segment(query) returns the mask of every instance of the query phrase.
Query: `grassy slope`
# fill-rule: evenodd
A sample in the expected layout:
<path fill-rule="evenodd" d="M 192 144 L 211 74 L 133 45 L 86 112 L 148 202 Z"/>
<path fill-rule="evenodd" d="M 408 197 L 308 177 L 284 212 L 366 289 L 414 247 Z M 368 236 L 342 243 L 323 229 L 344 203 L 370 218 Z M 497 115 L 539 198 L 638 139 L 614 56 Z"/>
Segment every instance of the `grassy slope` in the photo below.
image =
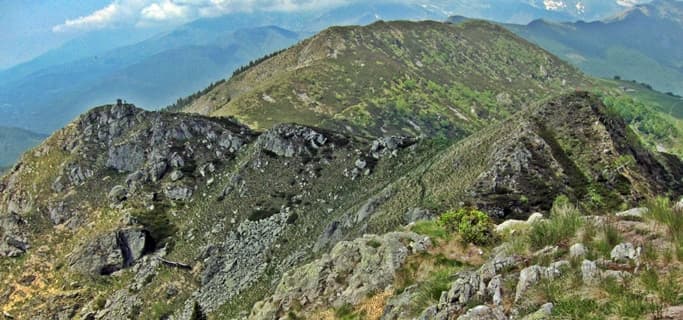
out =
<path fill-rule="evenodd" d="M 369 135 L 402 134 L 453 137 L 463 137 L 481 128 L 487 123 L 505 118 L 526 103 L 574 88 L 586 80 L 576 70 L 547 53 L 495 25 L 478 20 L 455 26 L 436 22 L 379 22 L 366 27 L 337 27 L 331 28 L 251 68 L 212 90 L 184 111 L 217 115 L 232 115 L 253 126 L 265 129 L 279 122 L 296 122 Z"/>
<path fill-rule="evenodd" d="M 535 210 L 548 210 L 555 194 L 564 193 L 587 204 L 592 203 L 590 210 L 602 207 L 616 207 L 624 200 L 631 201 L 633 196 L 641 197 L 674 190 L 662 190 L 650 182 L 665 174 L 657 173 L 658 162 L 667 165 L 665 160 L 655 155 L 655 162 L 648 156 L 642 157 L 647 152 L 630 130 L 620 127 L 619 120 L 598 120 L 610 119 L 609 110 L 603 107 L 596 107 L 598 111 L 591 111 L 592 106 L 600 106 L 598 96 L 585 97 L 579 94 L 556 98 L 533 106 L 501 124 L 496 124 L 453 145 L 420 166 L 395 183 L 396 195 L 381 208 L 387 215 L 377 215 L 377 220 L 393 219 L 391 212 L 400 211 L 407 206 L 425 207 L 440 211 L 470 203 L 486 209 L 502 209 L 507 218 L 520 214 L 524 217 Z M 513 184 L 505 183 L 509 177 L 515 177 L 515 172 L 520 172 Z M 551 149 L 552 157 L 544 153 L 545 144 Z M 510 168 L 523 167 L 518 171 Z M 630 161 L 635 156 L 637 162 Z M 487 181 L 497 181 L 493 185 Z M 604 130 L 608 125 L 614 127 Z M 600 122 L 604 125 L 594 125 Z"/>
<path fill-rule="evenodd" d="M 624 101 L 633 100 L 626 105 L 637 105 L 646 115 L 645 119 L 628 120 L 632 128 L 650 148 L 675 154 L 683 158 L 683 112 L 683 98 L 655 91 L 646 85 L 628 81 L 608 79 L 594 79 L 595 86 L 593 91 L 606 97 L 610 97 Z M 623 117 L 627 115 L 623 112 L 627 106 L 618 104 L 614 106 L 616 110 L 621 112 Z M 656 131 L 650 128 L 644 129 L 642 124 L 646 122 L 657 125 Z"/>

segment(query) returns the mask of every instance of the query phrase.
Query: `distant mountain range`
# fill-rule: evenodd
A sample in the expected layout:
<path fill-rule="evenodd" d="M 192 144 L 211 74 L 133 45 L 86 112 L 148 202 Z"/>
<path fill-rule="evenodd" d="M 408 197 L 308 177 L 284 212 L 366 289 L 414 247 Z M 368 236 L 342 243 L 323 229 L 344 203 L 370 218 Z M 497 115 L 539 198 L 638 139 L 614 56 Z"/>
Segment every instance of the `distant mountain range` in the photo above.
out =
<path fill-rule="evenodd" d="M 117 98 L 127 99 L 147 108 L 166 106 L 180 97 L 203 88 L 211 82 L 228 77 L 234 69 L 268 53 L 290 46 L 302 38 L 330 25 L 365 24 L 381 19 L 424 19 L 441 20 L 446 17 L 446 13 L 416 5 L 404 4 L 354 4 L 327 12 L 299 14 L 295 13 L 242 13 L 198 20 L 173 30 L 134 44 L 102 51 L 102 48 L 111 48 L 111 43 L 104 42 L 101 36 L 92 36 L 82 41 L 91 45 L 82 51 L 73 49 L 83 47 L 82 42 L 77 46 L 73 43 L 22 65 L 0 72 L 0 125 L 20 126 L 38 132 L 50 132 L 59 128 L 92 105 L 107 103 Z M 85 57 L 83 52 L 94 54 Z M 113 36 L 112 43 L 119 39 Z"/>
<path fill-rule="evenodd" d="M 0 126 L 21 127 L 35 132 L 51 133 L 93 105 L 109 103 L 120 97 L 148 109 L 169 105 L 177 99 L 204 88 L 210 83 L 227 78 L 235 69 L 274 51 L 285 48 L 331 25 L 366 25 L 378 20 L 444 20 L 449 14 L 460 13 L 505 22 L 527 22 L 536 18 L 564 21 L 612 16 L 624 8 L 618 1 L 550 1 L 525 0 L 459 1 L 432 1 L 411 4 L 391 2 L 354 3 L 321 12 L 267 12 L 237 13 L 219 17 L 201 19 L 152 37 L 147 33 L 128 30 L 105 30 L 88 34 L 31 61 L 0 72 Z M 512 30 L 594 75 L 609 77 L 616 75 L 649 83 L 661 90 L 681 93 L 680 41 L 675 41 L 675 35 L 650 37 L 647 30 L 660 30 L 672 24 L 672 13 L 647 8 L 664 4 L 674 7 L 676 3 L 669 1 L 657 1 L 651 6 L 639 6 L 614 19 L 598 23 L 550 23 L 540 19 L 526 26 L 507 26 Z M 603 35 L 597 43 L 580 40 L 594 32 Z M 624 38 L 610 36 L 618 31 L 634 35 Z M 631 38 L 644 40 L 634 43 Z"/>
<path fill-rule="evenodd" d="M 508 23 L 526 24 L 536 19 L 545 19 L 557 21 L 599 20 L 618 14 L 632 5 L 650 1 L 646 0 L 631 0 L 627 1 L 615 0 L 484 0 L 476 1 L 460 0 L 458 1 L 445 1 L 441 2 L 444 8 L 455 15 L 465 16 Z"/>
<path fill-rule="evenodd" d="M 683 95 L 683 2 L 671 0 L 656 0 L 651 3 L 636 6 L 613 18 L 591 22 L 558 23 L 545 20 L 537 20 L 525 25 L 506 25 L 510 30 L 548 50 L 592 75 L 600 77 L 617 77 L 646 83 L 661 91 Z"/>
<path fill-rule="evenodd" d="M 0 126 L 0 174 L 5 169 L 14 165 L 21 154 L 27 150 L 39 144 L 44 139 L 48 136 L 39 134 L 18 128 L 10 127 L 4 127 Z"/>

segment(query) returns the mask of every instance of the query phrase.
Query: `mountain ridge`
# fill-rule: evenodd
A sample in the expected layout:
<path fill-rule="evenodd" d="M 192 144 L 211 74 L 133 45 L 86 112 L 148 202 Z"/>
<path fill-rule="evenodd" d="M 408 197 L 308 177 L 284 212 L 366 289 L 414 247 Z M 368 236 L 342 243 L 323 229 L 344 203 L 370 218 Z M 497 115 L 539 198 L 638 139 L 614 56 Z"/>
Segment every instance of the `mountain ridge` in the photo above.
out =
<path fill-rule="evenodd" d="M 198 306 L 203 313 L 234 317 L 272 291 L 268 284 L 289 268 L 308 262 L 341 240 L 393 230 L 413 221 L 424 219 L 464 201 L 473 201 L 497 219 L 528 216 L 532 210 L 548 210 L 555 195 L 563 193 L 574 199 L 602 198 L 602 204 L 587 202 L 598 207 L 635 202 L 643 196 L 666 190 L 680 194 L 680 159 L 656 156 L 630 137 L 625 122 L 611 118 L 604 110 L 598 97 L 585 93 L 571 93 L 527 108 L 519 114 L 448 147 L 394 136 L 372 140 L 304 126 L 283 124 L 258 134 L 230 119 L 210 118 L 195 115 L 149 112 L 125 104 L 100 107 L 86 113 L 24 158 L 2 182 L 2 255 L 30 256 L 34 259 L 0 260 L 9 277 L 2 280 L 10 284 L 22 278 L 18 268 L 41 275 L 41 284 L 59 287 L 77 281 L 83 294 L 57 300 L 47 292 L 17 287 L 3 303 L 14 315 L 28 309 L 43 314 L 56 314 L 56 304 L 76 306 L 67 314 L 103 318 L 143 315 L 154 318 L 158 308 L 187 320 Z M 116 235 L 125 234 L 132 258 L 120 258 L 118 248 L 108 249 Z M 149 298 L 158 286 L 171 286 L 179 291 L 165 302 Z M 197 268 L 197 273 L 172 271 L 159 260 Z M 92 286 L 89 276 L 118 284 L 107 289 Z M 547 123 L 550 134 L 526 126 Z M 627 156 L 634 159 L 615 169 L 612 164 Z M 108 302 L 99 306 L 91 301 L 99 294 Z M 557 177 L 528 183 L 534 177 Z M 48 245 L 55 249 L 47 253 L 39 248 Z M 39 310 L 34 301 L 46 301 Z M 60 229 L 58 236 L 46 237 Z M 96 220 L 97 229 L 88 228 Z"/>
<path fill-rule="evenodd" d="M 392 134 L 431 135 L 437 133 L 447 137 L 457 135 L 459 130 L 471 132 L 481 119 L 501 119 L 511 112 L 510 106 L 538 97 L 552 88 L 571 90 L 572 86 L 586 81 L 581 74 L 546 52 L 535 48 L 526 42 L 497 26 L 481 21 L 471 22 L 463 26 L 458 26 L 426 21 L 422 22 L 378 22 L 366 27 L 337 27 L 328 29 L 309 39 L 252 67 L 213 89 L 186 107 L 183 111 L 217 115 L 233 115 L 253 126 L 268 128 L 276 118 L 280 121 L 295 119 L 309 125 L 325 126 L 337 130 L 373 135 Z M 501 50 L 506 46 L 506 50 L 519 50 L 520 54 L 513 58 Z M 448 92 L 450 86 L 459 87 L 460 98 L 456 92 Z M 408 116 L 418 120 L 412 123 L 401 120 Z M 443 36 L 441 43 L 421 39 L 434 39 Z M 434 111 L 429 108 L 442 108 L 445 104 L 449 109 Z M 267 116 L 266 109 L 277 114 Z M 514 80 L 505 75 L 515 74 Z M 373 97 L 364 96 L 373 91 Z M 359 91 L 362 86 L 370 90 Z M 486 111 L 477 109 L 480 104 Z M 255 88 L 249 83 L 259 83 Z"/>

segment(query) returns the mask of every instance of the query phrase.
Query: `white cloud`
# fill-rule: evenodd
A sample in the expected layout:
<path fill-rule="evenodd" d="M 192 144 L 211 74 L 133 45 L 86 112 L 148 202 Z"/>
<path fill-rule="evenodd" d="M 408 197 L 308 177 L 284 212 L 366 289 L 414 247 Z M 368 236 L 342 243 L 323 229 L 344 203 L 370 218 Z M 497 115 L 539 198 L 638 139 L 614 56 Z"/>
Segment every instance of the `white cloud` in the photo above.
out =
<path fill-rule="evenodd" d="M 86 16 L 70 19 L 59 25 L 53 27 L 53 32 L 82 31 L 105 28 L 120 25 L 129 25 L 144 26 L 157 23 L 165 23 L 176 24 L 202 17 L 210 17 L 235 12 L 268 11 L 290 11 L 307 10 L 333 6 L 360 0 L 114 0 L 111 4 Z"/>
<path fill-rule="evenodd" d="M 154 3 L 142 9 L 141 14 L 141 18 L 145 19 L 160 21 L 181 19 L 185 19 L 189 13 L 189 8 L 181 5 L 176 4 L 169 0 L 167 0 L 160 3 Z"/>
<path fill-rule="evenodd" d="M 62 24 L 53 27 L 53 32 L 61 32 L 76 29 L 95 29 L 104 27 L 113 22 L 121 12 L 121 6 L 117 3 L 112 3 L 104 8 L 96 11 L 89 15 L 67 20 Z"/>
<path fill-rule="evenodd" d="M 567 6 L 563 1 L 553 0 L 544 0 L 544 5 L 547 10 L 556 11 L 561 10 L 566 8 Z"/>
<path fill-rule="evenodd" d="M 626 7 L 632 7 L 636 5 L 645 2 L 641 0 L 618 0 L 616 1 L 618 5 Z"/>

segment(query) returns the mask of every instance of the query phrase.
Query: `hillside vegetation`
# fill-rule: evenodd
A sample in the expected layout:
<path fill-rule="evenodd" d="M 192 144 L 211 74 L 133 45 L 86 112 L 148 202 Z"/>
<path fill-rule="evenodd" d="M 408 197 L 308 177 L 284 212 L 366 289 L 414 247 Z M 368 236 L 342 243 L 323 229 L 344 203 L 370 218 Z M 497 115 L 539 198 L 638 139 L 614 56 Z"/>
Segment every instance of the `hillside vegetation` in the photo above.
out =
<path fill-rule="evenodd" d="M 504 119 L 525 104 L 561 92 L 573 90 L 586 80 L 579 72 L 556 58 L 493 24 L 480 21 L 473 21 L 458 26 L 434 22 L 378 22 L 366 27 L 337 27 L 331 28 L 247 70 L 215 88 L 189 106 L 183 111 L 220 116 L 232 115 L 253 127 L 267 129 L 279 122 L 295 122 L 370 136 L 397 134 L 436 136 L 447 138 L 466 136 L 480 129 L 487 123 Z"/>

